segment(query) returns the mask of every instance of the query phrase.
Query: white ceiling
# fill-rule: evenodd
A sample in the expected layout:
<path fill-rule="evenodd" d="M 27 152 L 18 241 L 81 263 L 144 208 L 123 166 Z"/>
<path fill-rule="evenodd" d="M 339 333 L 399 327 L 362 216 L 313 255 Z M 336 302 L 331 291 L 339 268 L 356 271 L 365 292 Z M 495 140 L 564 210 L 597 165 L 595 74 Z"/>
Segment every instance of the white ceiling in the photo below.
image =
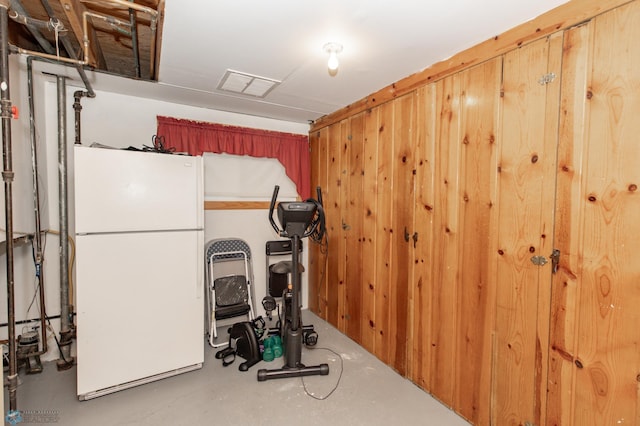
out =
<path fill-rule="evenodd" d="M 395 82 L 531 19 L 562 4 L 567 0 L 449 0 L 445 1 L 421 0 L 326 0 L 319 2 L 304 0 L 166 0 L 158 84 L 125 86 L 126 93 L 138 92 L 143 96 L 202 107 L 298 122 L 308 122 L 339 109 Z M 282 81 L 263 99 L 216 90 L 218 83 L 228 69 Z M 326 42 L 340 42 L 344 48 L 339 56 L 340 68 L 335 76 L 329 75 L 327 68 L 328 55 L 322 50 Z"/>

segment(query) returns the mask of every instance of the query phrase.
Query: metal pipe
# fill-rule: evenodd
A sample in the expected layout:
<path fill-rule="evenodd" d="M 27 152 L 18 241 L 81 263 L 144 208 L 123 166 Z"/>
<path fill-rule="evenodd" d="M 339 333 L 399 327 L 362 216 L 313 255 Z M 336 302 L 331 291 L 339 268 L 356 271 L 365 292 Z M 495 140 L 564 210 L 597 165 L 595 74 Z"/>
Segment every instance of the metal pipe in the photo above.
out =
<path fill-rule="evenodd" d="M 158 13 L 157 11 L 149 7 L 140 5 L 133 2 L 129 2 L 128 0 L 80 0 L 81 2 L 86 3 L 100 3 L 101 5 L 110 4 L 119 5 L 127 9 L 133 9 L 145 13 L 149 15 L 153 21 L 156 21 Z"/>
<path fill-rule="evenodd" d="M 87 93 L 80 90 L 74 92 L 74 102 L 73 106 L 75 115 L 74 119 L 75 129 L 75 144 L 80 146 L 81 142 L 81 112 L 82 108 L 81 99 Z"/>
<path fill-rule="evenodd" d="M 30 56 L 27 60 L 28 92 L 30 133 L 32 162 L 32 169 L 35 227 L 34 244 L 36 277 L 38 281 L 38 285 L 40 308 L 40 327 L 42 347 L 41 353 L 46 353 L 48 349 L 46 331 L 46 313 L 44 279 L 44 270 L 43 266 L 44 260 L 42 238 L 41 232 L 40 207 L 40 201 L 38 170 L 38 154 L 35 127 L 35 113 L 33 89 L 33 80 L 32 63 L 33 59 Z"/>
<path fill-rule="evenodd" d="M 101 20 L 112 26 L 120 26 L 129 27 L 130 23 L 114 17 L 112 16 L 102 14 L 86 10 L 83 12 L 83 16 L 90 16 Z M 85 35 L 88 34 L 87 20 L 85 18 L 84 23 L 85 27 L 84 29 Z"/>
<path fill-rule="evenodd" d="M 37 32 L 39 35 L 38 27 L 44 29 L 52 29 L 51 21 L 45 21 L 36 19 L 29 16 L 20 14 L 15 11 L 13 14 L 9 14 L 9 18 L 18 23 L 26 26 L 32 32 Z"/>
<path fill-rule="evenodd" d="M 67 58 L 55 57 L 50 56 L 48 59 L 52 59 L 75 64 L 78 72 L 87 90 L 87 96 L 93 99 L 96 95 L 91 86 L 84 70 L 83 65 L 88 64 L 88 56 L 85 56 L 84 60 L 79 60 L 76 54 L 73 46 L 65 33 L 60 33 L 60 38 L 66 51 L 71 59 L 67 60 Z M 48 16 L 53 20 L 59 21 L 55 15 L 54 11 L 47 0 L 40 0 L 43 6 L 47 12 Z M 36 56 L 44 56 L 36 52 L 30 52 L 29 54 Z M 86 33 L 84 37 L 87 37 Z"/>
<path fill-rule="evenodd" d="M 148 14 L 150 18 L 151 43 L 150 44 L 150 73 L 152 77 L 155 69 L 155 54 L 157 25 L 158 15 L 158 11 L 148 7 L 139 5 L 135 3 L 124 0 L 102 0 L 98 2 L 103 5 L 106 4 L 112 4 L 121 6 L 128 9 L 133 9 Z M 87 18 L 85 12 L 83 15 L 83 26 L 84 38 L 83 42 L 84 46 L 84 58 L 86 62 L 88 60 L 89 46 L 87 27 Z M 95 2 L 95 0 L 79 0 L 83 2 Z"/>
<path fill-rule="evenodd" d="M 68 297 L 69 287 L 68 262 L 69 257 L 68 246 L 68 226 L 67 161 L 66 124 L 66 77 L 57 76 L 58 120 L 58 165 L 59 177 L 58 181 L 59 197 L 59 221 L 60 235 L 59 242 L 60 264 L 60 358 L 57 363 L 58 370 L 68 369 L 72 366 L 73 360 L 70 354 L 71 335 Z"/>
<path fill-rule="evenodd" d="M 88 18 L 89 16 L 100 19 L 110 24 L 115 24 L 124 26 L 128 26 L 130 23 L 117 19 L 118 18 L 107 16 L 86 10 L 82 13 L 83 21 L 83 40 L 84 62 L 88 64 L 89 58 L 89 53 Z"/>
<path fill-rule="evenodd" d="M 8 329 L 9 351 L 9 373 L 7 377 L 9 398 L 9 413 L 17 413 L 17 359 L 16 352 L 14 287 L 13 222 L 12 184 L 14 176 L 12 165 L 11 123 L 12 113 L 10 93 L 9 68 L 8 59 L 9 52 L 8 33 L 8 16 L 9 0 L 0 0 L 0 115 L 2 122 L 3 169 L 2 176 L 4 181 L 5 203 L 6 266 L 7 284 Z"/>
<path fill-rule="evenodd" d="M 30 24 L 25 24 L 34 37 L 45 51 L 50 54 L 55 54 L 55 49 L 45 37 L 41 33 L 35 26 L 31 26 Z M 19 0 L 11 0 L 11 9 L 23 16 L 30 18 L 27 13 L 22 4 Z"/>
<path fill-rule="evenodd" d="M 87 62 L 79 60 L 64 57 L 42 53 L 43 52 L 38 52 L 14 46 L 15 52 L 21 54 L 29 56 L 35 56 L 44 58 L 49 59 L 56 62 L 63 62 L 71 64 L 83 65 L 87 65 Z"/>
<path fill-rule="evenodd" d="M 35 19 L 28 16 L 19 14 L 17 12 L 14 14 L 9 14 L 9 18 L 18 23 L 24 25 L 30 29 L 37 30 L 36 26 L 45 29 L 49 28 L 49 21 L 44 21 Z"/>

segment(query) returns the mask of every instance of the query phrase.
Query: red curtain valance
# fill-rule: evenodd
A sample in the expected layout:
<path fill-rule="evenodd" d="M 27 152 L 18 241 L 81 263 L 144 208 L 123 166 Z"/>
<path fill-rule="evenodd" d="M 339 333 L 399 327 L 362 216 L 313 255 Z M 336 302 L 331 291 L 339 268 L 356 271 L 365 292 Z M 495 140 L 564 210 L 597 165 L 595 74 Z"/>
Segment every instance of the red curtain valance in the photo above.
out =
<path fill-rule="evenodd" d="M 295 183 L 298 193 L 303 200 L 310 197 L 310 158 L 308 140 L 308 136 L 294 134 L 224 125 L 158 116 L 157 136 L 164 137 L 165 148 L 174 148 L 179 152 L 187 152 L 191 155 L 201 155 L 205 152 L 241 155 L 264 158 L 277 158 L 283 166 L 288 177 Z"/>

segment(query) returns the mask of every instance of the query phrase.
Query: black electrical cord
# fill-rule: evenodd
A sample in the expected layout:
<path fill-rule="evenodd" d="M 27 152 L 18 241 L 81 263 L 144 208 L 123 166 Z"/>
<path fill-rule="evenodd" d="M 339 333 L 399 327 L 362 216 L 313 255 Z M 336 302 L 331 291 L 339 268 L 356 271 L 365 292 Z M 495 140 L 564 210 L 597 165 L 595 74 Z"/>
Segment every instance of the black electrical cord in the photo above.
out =
<path fill-rule="evenodd" d="M 319 349 L 328 351 L 332 353 L 338 357 L 340 361 L 340 372 L 336 383 L 332 390 L 326 395 L 321 397 L 316 396 L 310 393 L 307 388 L 303 376 L 301 376 L 301 380 L 305 394 L 313 399 L 322 401 L 327 399 L 336 391 L 339 386 L 343 374 L 344 366 L 344 362 L 342 356 L 338 353 L 331 349 L 323 347 L 318 348 L 314 347 L 308 347 L 308 349 L 317 350 Z"/>
<path fill-rule="evenodd" d="M 146 146 L 148 145 L 143 145 L 143 151 L 160 153 L 164 153 L 171 154 L 175 152 L 175 148 L 173 147 L 165 148 L 165 140 L 163 136 L 152 135 L 152 141 L 153 147 Z"/>
<path fill-rule="evenodd" d="M 52 333 L 53 336 L 60 354 L 60 356 L 66 365 L 70 365 L 73 364 L 73 361 L 70 361 L 65 358 L 58 339 L 55 332 Z M 49 329 L 53 330 L 53 327 L 51 323 L 50 318 L 46 313 L 46 305 L 43 309 L 48 326 Z M 45 232 L 44 237 L 42 250 L 44 251 L 46 248 L 46 244 L 47 240 Z M 32 242 L 32 253 L 35 263 L 35 248 Z M 39 284 L 39 291 L 43 291 Z M 46 339 L 46 330 L 44 335 Z M 39 273 L 43 273 L 40 270 Z M 34 296 L 35 299 L 35 293 Z M 56 317 L 59 318 L 59 316 Z"/>
<path fill-rule="evenodd" d="M 308 198 L 305 202 L 312 203 L 316 206 L 316 213 L 309 226 L 313 231 L 308 235 L 310 240 L 316 243 L 321 244 L 326 233 L 326 227 L 324 210 L 321 202 L 312 198 Z"/>

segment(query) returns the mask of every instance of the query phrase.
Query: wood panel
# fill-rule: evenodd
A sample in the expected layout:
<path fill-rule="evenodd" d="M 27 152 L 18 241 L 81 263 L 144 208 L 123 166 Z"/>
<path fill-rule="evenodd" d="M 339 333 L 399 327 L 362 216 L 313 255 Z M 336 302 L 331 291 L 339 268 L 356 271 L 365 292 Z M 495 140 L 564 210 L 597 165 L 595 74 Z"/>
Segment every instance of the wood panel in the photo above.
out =
<path fill-rule="evenodd" d="M 640 360 L 638 323 L 640 262 L 635 261 L 640 231 L 638 190 L 640 151 L 635 140 L 640 132 L 640 73 L 640 52 L 633 42 L 640 37 L 640 2 L 633 2 L 584 24 L 508 52 L 503 57 L 460 72 L 326 128 L 326 173 L 332 208 L 340 214 L 330 219 L 335 234 L 331 242 L 328 271 L 326 311 L 346 331 L 381 359 L 475 424 L 597 425 L 604 424 L 640 424 Z M 558 272 L 552 275 L 551 264 L 533 265 L 533 255 L 549 261 L 553 248 L 562 250 Z M 415 250 L 404 239 L 405 222 L 409 236 L 419 235 Z M 406 178 L 410 163 L 415 169 L 415 190 Z M 357 326 L 351 327 L 352 312 L 361 311 Z M 414 200 L 412 212 L 404 209 L 412 196 Z M 502 91 L 495 92 L 502 75 Z"/>
<path fill-rule="evenodd" d="M 364 114 L 359 114 L 349 119 L 349 133 L 347 140 L 348 149 L 344 150 L 347 155 L 348 163 L 346 168 L 348 177 L 348 186 L 344 187 L 342 192 L 347 196 L 343 203 L 343 229 L 345 237 L 345 277 L 344 292 L 345 298 L 344 303 L 344 332 L 358 343 L 362 343 L 362 325 L 363 319 L 362 315 L 364 282 L 363 277 L 363 270 L 366 264 L 363 255 L 363 207 L 364 203 L 363 182 L 364 168 L 363 164 L 364 144 Z"/>
<path fill-rule="evenodd" d="M 376 279 L 376 273 L 380 259 L 377 254 L 376 247 L 376 228 L 378 213 L 376 200 L 378 191 L 378 117 L 379 113 L 378 109 L 365 111 L 363 131 L 364 136 L 363 151 L 363 184 L 362 205 L 363 223 L 362 260 L 363 264 L 362 273 L 361 345 L 370 352 L 374 353 L 374 349 L 376 337 L 376 322 L 375 297 L 377 284 Z"/>
<path fill-rule="evenodd" d="M 402 375 L 407 374 L 408 338 L 410 334 L 409 317 L 409 297 L 410 281 L 412 277 L 413 241 L 413 215 L 415 202 L 414 175 L 414 157 L 413 152 L 414 146 L 415 106 L 416 94 L 412 92 L 394 101 L 393 116 L 393 158 L 392 206 L 391 241 L 392 245 L 391 258 L 391 277 L 388 302 L 390 323 L 389 328 L 391 335 L 389 351 L 391 359 L 391 366 Z"/>
<path fill-rule="evenodd" d="M 325 310 L 321 301 L 326 300 L 326 246 L 319 244 L 310 241 L 308 245 L 309 249 L 309 267 L 308 276 L 309 288 L 308 305 L 310 310 L 322 318 Z M 309 140 L 311 155 L 311 183 L 312 187 L 320 187 L 323 192 L 327 184 L 327 157 L 326 153 L 327 147 L 327 128 L 309 134 Z"/>
<path fill-rule="evenodd" d="M 584 90 L 576 90 L 575 97 L 587 99 L 585 115 L 572 110 L 575 121 L 584 118 L 584 140 L 578 133 L 565 143 L 584 145 L 584 155 L 568 165 L 579 175 L 580 183 L 573 186 L 580 192 L 570 207 L 577 213 L 558 226 L 571 232 L 558 232 L 557 237 L 563 247 L 577 247 L 563 267 L 568 269 L 577 263 L 578 284 L 575 351 L 573 359 L 562 359 L 566 369 L 573 368 L 573 377 L 569 374 L 559 375 L 560 388 L 575 395 L 574 407 L 561 407 L 566 411 L 559 417 L 581 425 L 640 423 L 639 391 L 640 353 L 639 311 L 640 295 L 640 264 L 637 260 L 640 244 L 637 237 L 640 233 L 638 185 L 640 181 L 640 150 L 637 139 L 640 127 L 637 117 L 640 110 L 640 54 L 636 43 L 640 36 L 640 5 L 636 2 L 596 18 L 590 27 L 587 67 L 587 79 Z M 566 104 L 581 106 L 571 96 Z M 568 126 L 582 126 L 574 121 Z M 561 337 L 560 330 L 556 330 L 556 335 Z"/>
<path fill-rule="evenodd" d="M 490 272 L 490 261 L 495 257 L 486 249 L 492 246 L 492 240 L 495 230 L 491 228 L 495 193 L 494 189 L 497 157 L 496 152 L 499 110 L 499 103 L 502 62 L 499 58 L 460 73 L 460 134 L 457 142 L 460 147 L 459 161 L 457 168 L 460 185 L 456 198 L 459 214 L 458 222 L 457 272 L 456 341 L 455 392 L 454 409 L 474 424 L 488 424 L 491 380 L 491 356 L 494 313 L 495 282 Z"/>
<path fill-rule="evenodd" d="M 576 351 L 577 302 L 580 290 L 578 275 L 581 268 L 579 235 L 581 223 L 581 204 L 582 166 L 585 113 L 584 105 L 586 88 L 588 53 L 591 22 L 567 31 L 564 36 L 559 142 L 558 154 L 554 246 L 560 250 L 559 268 L 553 277 L 551 302 L 547 420 L 548 425 L 573 424 L 572 418 L 574 367 L 573 363 Z"/>
<path fill-rule="evenodd" d="M 535 421 L 539 424 L 545 424 L 548 396 L 548 380 L 551 300 L 553 264 L 554 241 L 555 217 L 554 210 L 556 199 L 556 193 L 552 189 L 557 186 L 557 172 L 559 133 L 559 118 L 561 83 L 553 84 L 559 78 L 562 68 L 563 34 L 559 33 L 549 36 L 549 52 L 547 69 L 553 80 L 546 84 L 546 102 L 545 119 L 543 131 L 544 148 L 544 160 L 542 164 L 543 184 L 544 188 L 541 193 L 540 213 L 541 217 L 540 241 L 537 253 L 546 258 L 549 263 L 548 269 L 541 268 L 539 278 L 538 301 L 537 332 L 538 343 L 536 356 L 535 407 Z"/>
<path fill-rule="evenodd" d="M 327 227 L 327 231 L 325 235 L 323 245 L 310 252 L 309 265 L 311 269 L 309 279 L 315 281 L 315 284 L 310 283 L 310 288 L 315 288 L 315 292 L 309 292 L 309 298 L 316 297 L 315 301 L 309 300 L 309 305 L 315 307 L 316 314 L 322 318 L 327 319 L 329 254 L 328 251 L 330 231 Z M 308 138 L 311 145 L 311 184 L 317 187 L 320 186 L 322 193 L 325 213 L 327 216 L 327 207 L 331 205 L 330 196 L 328 192 L 329 184 L 329 128 L 320 129 Z"/>
<path fill-rule="evenodd" d="M 344 333 L 346 330 L 346 319 L 345 321 L 346 305 L 347 277 L 346 277 L 348 261 L 347 241 L 349 237 L 348 227 L 345 221 L 345 217 L 349 210 L 349 197 L 350 179 L 349 166 L 351 151 L 350 130 L 351 118 L 341 121 L 340 126 L 340 138 L 339 147 L 340 151 L 339 174 L 339 216 L 340 220 L 336 230 L 339 235 L 338 245 L 333 248 L 339 252 L 338 259 L 340 259 L 338 275 L 337 298 L 337 328 Z"/>
<path fill-rule="evenodd" d="M 560 63 L 555 58 L 561 56 L 561 46 L 556 35 L 552 41 L 545 39 L 509 53 L 504 57 L 501 146 L 498 169 L 499 214 L 498 244 L 496 277 L 498 285 L 496 292 L 496 346 L 494 350 L 494 368 L 499 369 L 495 375 L 492 392 L 494 401 L 493 423 L 502 425 L 530 423 L 540 424 L 543 420 L 546 391 L 546 376 L 549 310 L 550 266 L 537 266 L 532 261 L 533 256 L 549 257 L 550 252 L 545 239 L 553 233 L 553 204 L 548 205 L 548 191 L 554 192 L 557 137 L 552 131 L 557 128 L 557 109 L 560 83 L 558 79 L 546 84 L 541 78 L 553 71 L 557 76 L 559 69 L 549 70 L 549 63 Z"/>
<path fill-rule="evenodd" d="M 390 324 L 389 310 L 390 288 L 392 280 L 390 261 L 391 257 L 393 197 L 393 188 L 392 184 L 393 174 L 393 103 L 388 103 L 378 108 L 378 158 L 376 203 L 377 219 L 375 236 L 376 254 L 375 306 L 375 315 L 376 338 L 374 348 L 374 353 L 379 359 L 388 364 L 391 362 L 390 347 L 394 338 Z"/>
<path fill-rule="evenodd" d="M 204 201 L 204 210 L 259 210 L 257 209 L 269 210 L 270 206 L 270 201 Z"/>
<path fill-rule="evenodd" d="M 341 225 L 341 211 L 342 171 L 341 167 L 342 147 L 342 122 L 328 127 L 327 154 L 327 184 L 323 202 L 327 205 L 325 211 L 327 231 L 327 281 L 325 319 L 335 327 L 339 327 L 339 288 L 342 284 L 343 270 L 343 241 Z"/>
<path fill-rule="evenodd" d="M 430 391 L 431 373 L 432 289 L 434 283 L 433 268 L 438 256 L 434 249 L 434 226 L 435 184 L 434 177 L 436 164 L 435 109 L 436 84 L 431 84 L 416 90 L 416 125 L 415 148 L 416 186 L 416 200 L 414 216 L 414 229 L 418 236 L 418 241 L 414 253 L 415 265 L 412 282 L 413 287 L 412 350 L 410 377 L 412 381 L 425 390 Z"/>
<path fill-rule="evenodd" d="M 458 199 L 459 189 L 458 170 L 460 151 L 460 124 L 459 113 L 460 91 L 460 75 L 455 75 L 436 82 L 436 136 L 437 140 L 435 173 L 434 240 L 434 249 L 437 254 L 433 266 L 432 304 L 431 319 L 431 382 L 429 386 L 432 393 L 449 406 L 454 406 L 455 382 L 455 364 L 457 349 L 457 329 L 458 267 L 460 260 L 458 250 L 460 236 L 458 227 L 459 207 Z"/>

